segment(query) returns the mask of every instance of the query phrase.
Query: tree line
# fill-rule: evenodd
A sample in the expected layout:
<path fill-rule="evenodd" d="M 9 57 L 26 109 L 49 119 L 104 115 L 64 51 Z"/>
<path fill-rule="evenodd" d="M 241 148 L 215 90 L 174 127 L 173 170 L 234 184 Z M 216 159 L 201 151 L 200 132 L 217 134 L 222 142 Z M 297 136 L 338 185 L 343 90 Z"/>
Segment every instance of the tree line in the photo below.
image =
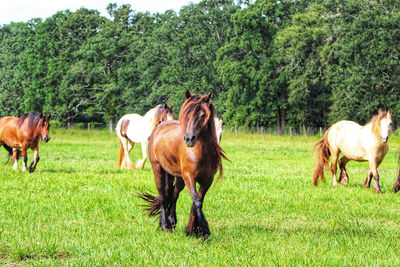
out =
<path fill-rule="evenodd" d="M 400 2 L 395 0 L 257 0 L 253 2 L 242 0 L 204 0 L 196 4 L 189 4 L 177 12 L 170 10 L 163 13 L 136 12 L 129 4 L 119 6 L 112 3 L 107 6 L 108 18 L 93 10 L 82 8 L 74 12 L 68 10 L 60 11 L 46 19 L 34 19 L 24 22 L 6 24 L 0 27 L 0 116 L 19 115 L 32 111 L 51 113 L 54 119 L 64 122 L 114 121 L 126 113 L 143 113 L 160 103 L 175 104 L 175 114 L 184 100 L 184 93 L 187 89 L 199 93 L 214 92 L 213 102 L 220 116 L 230 125 L 277 127 L 281 134 L 290 127 L 297 127 L 304 124 L 308 127 L 325 127 L 343 118 L 365 123 L 380 109 L 392 108 L 394 122 L 398 121 L 400 108 Z"/>

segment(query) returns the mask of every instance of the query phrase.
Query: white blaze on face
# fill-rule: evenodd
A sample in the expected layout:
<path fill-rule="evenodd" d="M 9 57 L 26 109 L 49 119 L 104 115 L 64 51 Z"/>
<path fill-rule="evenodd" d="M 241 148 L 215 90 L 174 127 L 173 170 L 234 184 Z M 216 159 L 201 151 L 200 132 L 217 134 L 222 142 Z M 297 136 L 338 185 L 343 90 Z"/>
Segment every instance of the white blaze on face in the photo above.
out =
<path fill-rule="evenodd" d="M 171 114 L 167 114 L 167 120 L 173 120 L 173 116 Z"/>
<path fill-rule="evenodd" d="M 391 129 L 391 125 L 392 121 L 391 122 L 391 117 L 388 113 L 388 115 L 380 121 L 381 131 L 381 140 L 384 144 L 385 143 L 389 140 L 388 139 Z"/>

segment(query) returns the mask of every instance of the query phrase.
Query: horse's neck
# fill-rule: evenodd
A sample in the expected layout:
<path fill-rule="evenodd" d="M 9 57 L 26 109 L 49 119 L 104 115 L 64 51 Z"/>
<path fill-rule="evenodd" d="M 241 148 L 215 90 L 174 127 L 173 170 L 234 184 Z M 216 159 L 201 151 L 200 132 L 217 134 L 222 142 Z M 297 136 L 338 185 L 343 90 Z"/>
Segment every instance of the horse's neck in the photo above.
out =
<path fill-rule="evenodd" d="M 150 126 L 151 126 L 152 129 L 156 126 L 157 122 L 156 122 L 154 117 L 156 110 L 156 108 L 154 108 L 150 110 L 144 115 L 144 120 L 148 121 Z"/>

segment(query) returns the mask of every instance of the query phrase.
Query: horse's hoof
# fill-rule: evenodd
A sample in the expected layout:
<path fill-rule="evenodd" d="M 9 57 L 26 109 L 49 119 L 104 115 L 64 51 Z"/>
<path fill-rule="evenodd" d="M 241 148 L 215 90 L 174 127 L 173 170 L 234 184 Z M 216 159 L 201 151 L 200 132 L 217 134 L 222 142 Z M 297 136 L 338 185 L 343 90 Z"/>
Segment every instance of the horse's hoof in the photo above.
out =
<path fill-rule="evenodd" d="M 377 190 L 375 189 L 375 192 L 378 194 L 383 194 L 385 193 L 380 190 L 381 189 Z"/>

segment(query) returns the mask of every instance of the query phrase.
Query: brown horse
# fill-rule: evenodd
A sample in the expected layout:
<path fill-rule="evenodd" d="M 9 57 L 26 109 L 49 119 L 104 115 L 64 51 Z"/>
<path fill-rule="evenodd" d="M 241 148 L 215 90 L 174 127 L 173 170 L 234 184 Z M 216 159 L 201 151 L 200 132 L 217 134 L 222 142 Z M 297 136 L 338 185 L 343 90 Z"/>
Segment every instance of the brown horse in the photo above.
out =
<path fill-rule="evenodd" d="M 14 170 L 18 170 L 18 160 L 21 153 L 20 149 L 22 149 L 23 161 L 23 171 L 27 171 L 27 149 L 30 148 L 34 151 L 34 159 L 29 168 L 29 172 L 33 172 L 40 158 L 39 155 L 39 149 L 38 144 L 41 139 L 46 143 L 50 140 L 49 134 L 50 120 L 51 114 L 47 117 L 42 114 L 35 112 L 31 113 L 25 114 L 19 118 L 17 117 L 4 117 L 0 119 L 0 145 L 3 145 L 9 153 L 9 158 L 12 156 Z"/>
<path fill-rule="evenodd" d="M 331 126 L 327 131 L 322 139 L 319 140 L 314 146 L 319 154 L 318 161 L 313 176 L 313 184 L 317 186 L 319 176 L 324 182 L 324 166 L 327 167 L 329 162 L 329 158 L 332 157 L 331 169 L 333 176 L 333 185 L 336 186 L 338 182 L 344 184 L 348 184 L 349 179 L 345 167 L 350 160 L 360 161 L 368 161 L 370 168 L 366 179 L 364 183 L 364 187 L 370 187 L 371 179 L 373 175 L 375 183 L 374 189 L 378 193 L 382 193 L 379 183 L 379 175 L 377 169 L 388 151 L 389 147 L 388 141 L 391 130 L 391 119 L 392 111 L 390 108 L 388 112 L 383 112 L 379 108 L 379 114 L 372 117 L 371 121 L 363 126 L 351 121 L 340 121 Z M 339 182 L 336 178 L 337 163 L 340 152 L 344 155 L 339 162 L 340 171 Z"/>
<path fill-rule="evenodd" d="M 155 128 L 149 139 L 149 155 L 159 196 L 155 197 L 148 194 L 142 194 L 138 196 L 149 202 L 148 208 L 149 216 L 160 215 L 160 229 L 170 232 L 177 224 L 176 211 L 176 204 L 180 191 L 186 186 L 193 201 L 189 221 L 186 228 L 186 234 L 206 238 L 210 235 L 209 226 L 202 212 L 202 208 L 205 195 L 212 183 L 218 167 L 222 178 L 222 169 L 221 158 L 226 158 L 218 142 L 215 129 L 214 120 L 215 111 L 211 101 L 212 92 L 206 95 L 192 95 L 188 90 L 185 95 L 186 99 L 180 111 L 179 120 L 165 121 Z M 198 193 L 196 189 L 196 181 L 200 185 Z"/>

